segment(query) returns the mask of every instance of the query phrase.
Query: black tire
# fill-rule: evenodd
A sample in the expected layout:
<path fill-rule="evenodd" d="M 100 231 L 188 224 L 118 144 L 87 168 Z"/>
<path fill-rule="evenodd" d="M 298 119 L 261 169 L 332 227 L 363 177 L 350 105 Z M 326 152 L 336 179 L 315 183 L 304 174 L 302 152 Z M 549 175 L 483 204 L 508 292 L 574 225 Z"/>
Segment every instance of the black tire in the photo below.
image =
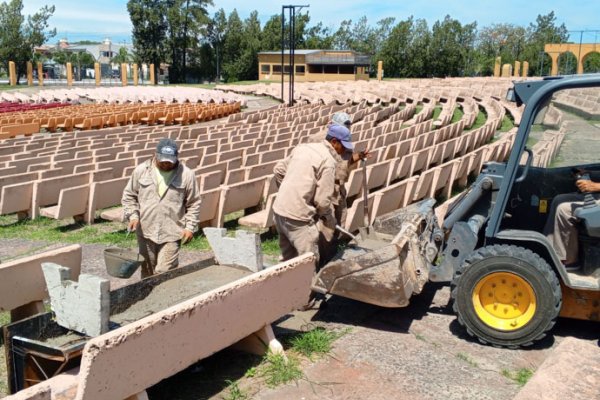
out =
<path fill-rule="evenodd" d="M 472 253 L 463 263 L 454 276 L 451 287 L 451 293 L 454 311 L 457 315 L 459 323 L 466 328 L 468 334 L 478 338 L 480 342 L 496 346 L 513 348 L 530 345 L 546 336 L 547 332 L 554 326 L 561 307 L 562 299 L 560 283 L 556 275 L 547 262 L 530 250 L 521 247 L 509 245 L 495 245 L 481 248 Z M 488 313 L 481 305 L 485 301 L 489 307 L 504 307 L 504 313 L 512 311 L 511 306 L 505 299 L 522 295 L 521 287 L 526 288 L 525 297 L 529 293 L 533 293 L 535 307 L 527 308 L 530 314 L 514 318 L 513 325 L 505 329 L 500 329 L 502 323 L 511 324 L 510 319 L 505 320 L 492 314 L 500 314 L 499 310 Z M 508 276 L 508 283 L 502 279 L 500 287 L 496 286 L 496 280 Z M 514 310 L 519 310 L 521 305 L 514 302 Z M 488 318 L 488 323 L 479 316 Z M 531 304 L 525 300 L 522 304 Z M 501 287 L 508 289 L 502 292 Z M 512 278 L 516 279 L 511 285 Z"/>

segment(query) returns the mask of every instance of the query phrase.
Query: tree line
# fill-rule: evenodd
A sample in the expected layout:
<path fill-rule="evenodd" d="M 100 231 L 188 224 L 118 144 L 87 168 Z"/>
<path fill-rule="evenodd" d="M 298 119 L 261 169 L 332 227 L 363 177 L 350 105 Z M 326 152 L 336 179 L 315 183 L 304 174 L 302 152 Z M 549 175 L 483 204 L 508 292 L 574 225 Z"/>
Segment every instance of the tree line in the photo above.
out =
<path fill-rule="evenodd" d="M 463 23 L 449 16 L 435 22 L 430 26 L 426 20 L 410 16 L 404 19 L 388 17 L 371 24 L 365 16 L 355 21 L 345 19 L 336 27 L 325 26 L 323 22 L 312 23 L 309 12 L 297 14 L 295 24 L 296 49 L 321 49 L 352 50 L 370 56 L 372 75 L 379 60 L 383 62 L 386 77 L 419 78 L 458 76 L 488 76 L 493 74 L 495 59 L 501 56 L 502 62 L 514 65 L 514 61 L 529 61 L 530 75 L 548 75 L 551 67 L 550 57 L 542 51 L 546 43 L 566 43 L 569 38 L 567 26 L 558 23 L 554 12 L 539 16 L 526 27 L 505 23 L 494 24 L 479 28 L 476 22 Z M 162 64 L 169 64 L 169 80 L 173 83 L 222 79 L 227 82 L 258 79 L 258 51 L 281 51 L 281 14 L 274 14 L 262 25 L 256 10 L 243 20 L 235 9 L 228 14 L 221 8 L 211 17 L 206 8 L 212 4 L 212 0 L 129 0 L 126 5 L 133 26 L 132 35 L 135 52 L 130 58 L 120 54 L 118 60 L 154 64 L 156 69 Z M 35 61 L 40 56 L 33 50 L 55 36 L 57 30 L 49 29 L 49 20 L 55 10 L 54 6 L 45 6 L 32 16 L 23 16 L 23 0 L 11 0 L 0 3 L 0 65 L 7 69 L 8 61 L 16 61 L 19 76 L 24 75 L 27 61 Z M 561 57 L 561 73 L 574 73 L 577 65 L 574 54 Z M 81 65 L 91 63 L 84 55 L 71 55 L 58 52 L 56 61 L 70 61 Z M 600 54 L 596 53 L 586 58 L 585 71 L 600 71 Z M 285 27 L 285 47 L 289 49 L 289 22 Z"/>
<path fill-rule="evenodd" d="M 566 43 L 569 38 L 567 26 L 558 23 L 554 12 L 539 16 L 526 27 L 505 23 L 492 24 L 479 29 L 476 22 L 463 23 L 448 16 L 429 25 L 426 20 L 411 17 L 401 20 L 391 17 L 382 19 L 371 25 L 366 16 L 354 21 L 344 19 L 337 28 L 326 27 L 322 21 L 312 25 L 310 16 L 308 12 L 297 14 L 295 24 L 296 49 L 322 49 L 351 50 L 371 56 L 371 74 L 375 73 L 377 62 L 382 59 L 386 77 L 416 77 L 420 78 L 456 76 L 488 76 L 493 74 L 496 57 L 501 57 L 502 62 L 514 65 L 514 61 L 529 61 L 529 75 L 549 75 L 551 66 L 550 57 L 543 52 L 545 43 Z M 227 82 L 258 79 L 258 51 L 281 51 L 281 14 L 274 14 L 263 24 L 259 21 L 258 12 L 254 11 L 245 19 L 240 18 L 236 8 L 227 15 L 222 8 L 211 17 L 206 13 L 207 0 L 129 0 L 128 7 L 134 28 L 133 41 L 139 55 L 145 54 L 146 61 L 170 63 L 170 82 L 182 82 L 190 79 L 209 80 L 222 79 Z M 561 73 L 576 73 L 576 63 L 570 53 L 562 63 Z M 587 70 L 600 71 L 600 54 L 593 54 L 586 62 Z M 289 48 L 288 38 L 290 26 L 285 24 L 284 47 Z"/>

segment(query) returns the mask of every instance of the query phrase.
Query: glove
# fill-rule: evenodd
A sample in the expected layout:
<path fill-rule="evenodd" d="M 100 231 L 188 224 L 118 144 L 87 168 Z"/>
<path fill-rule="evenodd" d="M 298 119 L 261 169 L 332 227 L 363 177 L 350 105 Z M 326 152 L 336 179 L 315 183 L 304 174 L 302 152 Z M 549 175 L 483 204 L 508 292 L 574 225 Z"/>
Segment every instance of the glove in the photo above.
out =
<path fill-rule="evenodd" d="M 331 214 L 331 213 L 320 217 L 323 222 L 323 225 L 331 230 L 335 230 L 335 226 L 337 225 L 337 221 L 333 214 Z"/>

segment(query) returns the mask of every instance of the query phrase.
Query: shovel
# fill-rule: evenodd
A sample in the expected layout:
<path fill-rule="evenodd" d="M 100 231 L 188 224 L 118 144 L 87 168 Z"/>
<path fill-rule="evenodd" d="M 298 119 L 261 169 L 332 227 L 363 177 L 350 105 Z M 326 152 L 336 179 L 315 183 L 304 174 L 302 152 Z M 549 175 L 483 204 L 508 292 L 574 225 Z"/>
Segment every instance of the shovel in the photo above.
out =
<path fill-rule="evenodd" d="M 362 179 L 363 187 L 362 191 L 363 193 L 363 201 L 364 227 L 359 228 L 359 234 L 362 239 L 378 239 L 378 237 L 370 225 L 369 207 L 368 200 L 367 172 L 366 157 L 361 160 L 363 172 L 363 181 Z"/>

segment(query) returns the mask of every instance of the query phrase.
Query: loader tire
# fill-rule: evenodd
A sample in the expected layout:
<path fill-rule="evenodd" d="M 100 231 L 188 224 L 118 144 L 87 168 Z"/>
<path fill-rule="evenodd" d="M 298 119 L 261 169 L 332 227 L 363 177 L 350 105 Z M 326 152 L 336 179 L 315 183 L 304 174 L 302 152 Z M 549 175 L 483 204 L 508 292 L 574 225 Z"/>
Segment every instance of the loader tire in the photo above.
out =
<path fill-rule="evenodd" d="M 453 301 L 453 310 L 457 315 L 459 323 L 466 328 L 468 334 L 478 338 L 480 342 L 500 347 L 516 348 L 520 346 L 528 346 L 543 338 L 554 325 L 560 311 L 562 300 L 560 284 L 555 273 L 546 261 L 530 250 L 512 245 L 495 245 L 481 248 L 470 254 L 456 272 L 451 285 L 451 294 Z"/>

